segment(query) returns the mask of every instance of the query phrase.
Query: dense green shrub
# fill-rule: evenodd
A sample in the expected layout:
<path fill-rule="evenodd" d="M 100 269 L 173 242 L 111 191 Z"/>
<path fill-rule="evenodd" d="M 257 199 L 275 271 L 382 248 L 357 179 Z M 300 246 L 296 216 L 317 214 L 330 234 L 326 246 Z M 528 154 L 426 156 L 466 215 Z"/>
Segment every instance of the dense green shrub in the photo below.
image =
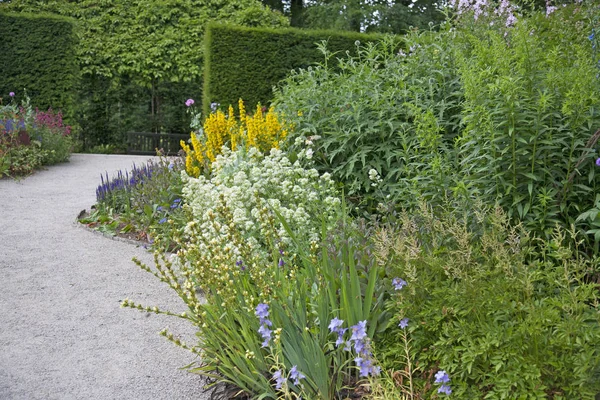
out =
<path fill-rule="evenodd" d="M 278 150 L 274 149 L 270 155 L 262 156 L 255 148 L 227 151 L 224 147 L 224 154 L 217 157 L 209 177 L 185 178 L 184 195 L 189 221 L 180 238 L 181 248 L 174 258 L 157 261 L 156 269 L 140 266 L 170 284 L 190 309 L 180 316 L 188 319 L 198 327 L 201 343 L 191 347 L 202 354 L 202 363 L 195 371 L 232 384 L 254 398 L 261 396 L 274 399 L 281 395 L 299 395 L 313 399 L 334 399 L 344 385 L 354 385 L 358 377 L 377 374 L 379 369 L 371 355 L 371 340 L 383 318 L 382 310 L 385 287 L 377 278 L 379 269 L 366 249 L 367 235 L 338 224 L 340 202 L 328 176 L 319 176 L 315 170 L 301 167 L 299 160 L 293 164 Z M 198 298 L 195 288 L 201 288 L 207 297 L 205 302 Z M 143 308 L 126 299 L 124 306 Z M 181 345 L 171 334 L 165 335 Z"/>
<path fill-rule="evenodd" d="M 458 37 L 457 63 L 465 98 L 462 108 L 463 129 L 455 147 L 462 164 L 461 172 L 477 192 L 490 202 L 497 201 L 507 210 L 509 216 L 521 220 L 532 230 L 549 236 L 557 222 L 567 227 L 585 210 L 592 207 L 600 183 L 594 162 L 598 155 L 598 137 L 600 133 L 600 80 L 597 76 L 599 71 L 594 62 L 590 40 L 591 27 L 584 7 L 560 8 L 548 16 L 538 12 L 527 18 L 520 17 L 514 27 L 507 30 L 486 27 L 485 23 L 467 24 Z"/>
<path fill-rule="evenodd" d="M 395 316 L 390 323 L 394 326 L 404 318 L 408 319 L 409 352 L 414 370 L 412 378 L 415 390 L 430 398 L 429 384 L 436 369 L 444 369 L 452 377 L 451 386 L 457 398 L 539 398 L 590 399 L 600 391 L 600 294 L 597 283 L 588 281 L 585 276 L 597 266 L 598 260 L 589 261 L 578 257 L 574 233 L 557 228 L 550 239 L 535 240 L 521 227 L 511 227 L 506 214 L 499 207 L 492 211 L 468 210 L 436 217 L 426 205 L 417 210 L 398 215 L 398 223 L 381 229 L 374 235 L 377 246 L 376 255 L 381 266 L 385 265 L 389 275 L 403 277 L 408 284 L 388 305 Z M 404 329 L 395 327 L 376 339 L 384 367 L 393 371 L 406 371 Z"/>
<path fill-rule="evenodd" d="M 430 200 L 443 198 L 453 186 L 453 172 L 459 167 L 451 153 L 454 138 L 458 135 L 460 104 L 462 93 L 457 74 L 452 45 L 454 34 L 446 31 L 441 33 L 429 32 L 416 33 L 402 38 L 390 37 L 379 43 L 359 47 L 357 56 L 338 60 L 336 71 L 330 59 L 333 55 L 324 49 L 325 63 L 293 74 L 280 87 L 275 98 L 275 108 L 288 118 L 295 129 L 290 132 L 288 142 L 292 151 L 311 151 L 318 170 L 331 172 L 334 179 L 343 183 L 346 194 L 357 202 L 366 201 L 365 208 L 372 209 L 387 196 L 401 207 L 411 207 L 423 196 Z"/>
<path fill-rule="evenodd" d="M 44 15 L 0 13 L 0 77 L 0 93 L 19 92 L 26 88 L 33 103 L 43 110 L 52 107 L 61 111 L 69 123 L 74 123 L 76 101 L 75 95 L 79 81 L 79 69 L 76 54 L 78 42 L 74 30 L 74 21 L 63 17 Z"/>
<path fill-rule="evenodd" d="M 311 31 L 291 29 L 250 28 L 216 24 L 209 24 L 205 35 L 204 66 L 203 111 L 206 116 L 209 112 L 211 103 L 217 103 L 226 107 L 230 104 L 236 104 L 240 98 L 244 99 L 247 109 L 252 111 L 258 102 L 265 106 L 269 104 L 273 96 L 272 87 L 287 76 L 291 70 L 310 66 L 323 58 L 315 45 L 326 39 L 330 51 L 342 54 L 347 52 L 354 53 L 356 49 L 355 41 L 367 42 L 376 40 L 379 36 L 345 32 L 323 31 Z"/>
<path fill-rule="evenodd" d="M 219 244 L 211 248 L 211 235 L 204 238 L 200 230 L 193 232 L 187 248 L 192 250 L 199 245 L 205 246 L 205 260 L 190 258 L 180 251 L 175 259 L 157 256 L 156 270 L 139 263 L 141 267 L 169 284 L 189 307 L 187 312 L 177 315 L 156 308 L 144 307 L 126 298 L 123 306 L 186 318 L 198 327 L 199 344 L 191 346 L 182 342 L 166 330 L 162 333 L 176 344 L 198 353 L 202 360 L 193 371 L 231 385 L 229 394 L 244 394 L 254 398 L 282 398 L 335 399 L 343 395 L 343 389 L 354 388 L 359 378 L 379 375 L 379 368 L 372 356 L 372 339 L 384 320 L 383 304 L 386 288 L 378 279 L 379 271 L 365 245 L 366 235 L 345 225 L 333 231 L 327 240 L 309 243 L 293 239 L 284 252 L 279 245 L 269 248 L 274 256 L 273 261 L 256 265 L 244 257 L 252 251 L 248 242 L 235 228 L 234 213 L 223 204 L 212 216 L 230 245 L 224 248 Z M 200 274 L 207 271 L 226 278 L 235 289 L 232 296 L 210 282 L 199 282 Z M 240 263 L 233 263 L 227 259 L 232 248 L 241 249 Z M 206 302 L 202 301 L 195 290 L 199 286 L 205 290 Z M 278 234 L 267 222 L 262 231 Z M 288 234 L 292 235 L 296 224 L 290 224 Z M 293 252 L 300 254 L 296 261 L 289 255 Z"/>
<path fill-rule="evenodd" d="M 509 24 L 506 13 L 490 9 L 486 18 L 473 19 L 473 11 L 464 12 L 459 23 L 445 25 L 441 31 L 414 33 L 403 38 L 406 48 L 396 55 L 387 42 L 362 48 L 358 56 L 339 61 L 339 72 L 326 65 L 302 71 L 288 78 L 276 93 L 276 110 L 284 113 L 296 128 L 289 133 L 291 150 L 299 151 L 309 145 L 320 171 L 329 171 L 335 179 L 343 183 L 346 193 L 371 210 L 379 202 L 389 201 L 399 207 L 412 208 L 421 197 L 436 204 L 448 196 L 482 197 L 489 205 L 499 201 L 511 218 L 521 220 L 538 233 L 548 237 L 557 222 L 567 227 L 582 213 L 594 206 L 597 178 L 595 162 L 600 125 L 600 82 L 593 52 L 590 15 L 594 9 L 584 5 L 572 5 L 549 14 L 541 13 L 520 16 Z M 588 221 L 599 214 L 587 214 L 581 220 Z"/>

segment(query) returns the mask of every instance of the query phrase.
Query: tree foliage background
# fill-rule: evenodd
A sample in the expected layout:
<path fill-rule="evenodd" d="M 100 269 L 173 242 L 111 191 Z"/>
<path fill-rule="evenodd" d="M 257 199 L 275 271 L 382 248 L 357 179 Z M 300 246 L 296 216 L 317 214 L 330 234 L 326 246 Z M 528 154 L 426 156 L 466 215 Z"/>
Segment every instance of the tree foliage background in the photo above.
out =
<path fill-rule="evenodd" d="M 124 144 L 126 131 L 133 130 L 182 132 L 188 129 L 183 104 L 186 96 L 200 99 L 203 58 L 203 35 L 206 24 L 212 20 L 247 26 L 289 26 L 288 18 L 267 8 L 258 0 L 84 0 L 80 1 L 54 0 L 48 1 L 14 0 L 0 4 L 0 11 L 38 13 L 42 12 L 67 16 L 78 21 L 76 33 L 79 38 L 78 58 L 82 75 L 79 117 L 85 148 L 100 144 Z"/>

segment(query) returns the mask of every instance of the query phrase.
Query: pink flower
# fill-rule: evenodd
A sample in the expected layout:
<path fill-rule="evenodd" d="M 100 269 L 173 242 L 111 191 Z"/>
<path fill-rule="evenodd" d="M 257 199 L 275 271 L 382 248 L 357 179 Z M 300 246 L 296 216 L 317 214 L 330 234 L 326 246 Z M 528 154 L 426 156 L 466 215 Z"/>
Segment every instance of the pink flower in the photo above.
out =
<path fill-rule="evenodd" d="M 185 105 L 188 107 L 192 106 L 195 103 L 193 99 L 189 98 L 191 99 L 186 100 Z"/>
<path fill-rule="evenodd" d="M 15 95 L 15 93 L 14 92 L 10 92 L 9 95 L 10 97 L 14 97 Z"/>

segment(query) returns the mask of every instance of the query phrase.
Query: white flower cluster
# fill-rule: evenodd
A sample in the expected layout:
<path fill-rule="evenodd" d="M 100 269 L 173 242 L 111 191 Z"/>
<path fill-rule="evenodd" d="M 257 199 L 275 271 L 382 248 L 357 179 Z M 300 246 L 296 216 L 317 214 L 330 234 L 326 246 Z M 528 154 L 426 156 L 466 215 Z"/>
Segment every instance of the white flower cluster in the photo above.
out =
<path fill-rule="evenodd" d="M 224 147 L 223 152 L 212 165 L 211 175 L 209 179 L 204 177 L 192 178 L 184 174 L 184 185 L 183 193 L 187 203 L 191 209 L 194 220 L 190 223 L 204 237 L 196 244 L 201 247 L 211 243 L 220 246 L 226 245 L 232 247 L 231 243 L 224 244 L 225 237 L 231 229 L 237 230 L 251 247 L 255 257 L 266 261 L 271 250 L 267 248 L 265 240 L 275 228 L 277 245 L 287 248 L 291 240 L 283 225 L 277 217 L 275 211 L 281 215 L 298 238 L 309 241 L 319 239 L 321 220 L 314 219 L 324 215 L 326 222 L 331 222 L 340 208 L 340 202 L 329 174 L 319 175 L 316 169 L 304 169 L 298 161 L 292 164 L 283 152 L 277 149 L 272 149 L 269 155 L 263 156 L 256 148 L 242 149 L 234 152 Z M 233 218 L 233 227 L 218 219 L 218 208 L 223 205 L 229 209 Z M 242 257 L 238 248 L 228 248 L 228 252 L 236 257 Z M 270 226 L 265 219 L 265 215 L 271 216 L 274 223 Z M 205 249 L 214 254 L 215 248 Z"/>

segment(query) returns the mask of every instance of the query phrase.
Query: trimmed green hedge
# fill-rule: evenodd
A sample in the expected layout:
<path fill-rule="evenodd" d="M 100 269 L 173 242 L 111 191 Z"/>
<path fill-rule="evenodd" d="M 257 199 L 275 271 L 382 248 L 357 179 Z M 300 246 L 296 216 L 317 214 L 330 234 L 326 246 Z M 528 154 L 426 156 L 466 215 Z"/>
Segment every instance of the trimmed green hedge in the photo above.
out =
<path fill-rule="evenodd" d="M 327 39 L 327 51 L 355 54 L 357 40 L 363 43 L 380 39 L 381 35 L 370 35 L 351 32 L 317 31 L 290 29 L 250 28 L 218 24 L 209 24 L 205 34 L 205 54 L 203 100 L 203 111 L 206 116 L 212 103 L 216 102 L 225 107 L 230 104 L 235 105 L 240 97 L 245 101 L 247 111 L 251 111 L 259 102 L 264 105 L 269 104 L 273 96 L 272 87 L 287 76 L 292 69 L 306 68 L 324 60 L 324 56 L 315 45 Z"/>
<path fill-rule="evenodd" d="M 41 15 L 0 13 L 0 97 L 7 98 L 10 91 L 19 94 L 26 89 L 32 103 L 41 109 L 51 108 L 61 110 L 66 121 L 72 124 L 75 114 L 75 98 L 79 77 L 79 71 L 76 56 L 77 39 L 74 33 L 75 25 L 70 19 L 55 16 Z"/>

